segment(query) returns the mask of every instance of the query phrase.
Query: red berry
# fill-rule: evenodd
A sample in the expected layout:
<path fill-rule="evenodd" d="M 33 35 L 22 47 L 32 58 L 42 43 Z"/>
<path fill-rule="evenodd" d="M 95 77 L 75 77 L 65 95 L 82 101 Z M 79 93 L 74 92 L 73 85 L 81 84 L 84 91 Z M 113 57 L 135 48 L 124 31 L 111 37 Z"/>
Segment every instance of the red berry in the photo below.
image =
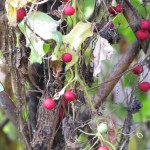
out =
<path fill-rule="evenodd" d="M 150 90 L 150 83 L 148 82 L 143 82 L 139 84 L 139 88 L 142 92 L 146 92 Z"/>
<path fill-rule="evenodd" d="M 55 101 L 51 98 L 47 98 L 44 102 L 43 104 L 44 108 L 48 109 L 49 110 L 53 109 L 55 106 Z"/>
<path fill-rule="evenodd" d="M 64 53 L 62 56 L 62 61 L 68 63 L 66 62 L 71 62 L 72 60 L 72 55 L 69 53 Z"/>
<path fill-rule="evenodd" d="M 62 0 L 62 2 L 68 2 L 70 0 Z"/>
<path fill-rule="evenodd" d="M 74 7 L 67 5 L 69 6 L 65 6 L 64 10 L 64 14 L 68 16 L 72 16 L 75 12 L 75 11 Z"/>
<path fill-rule="evenodd" d="M 149 37 L 149 32 L 146 30 L 138 30 L 136 33 L 136 35 L 137 39 L 141 40 L 144 41 L 142 40 L 147 40 Z"/>
<path fill-rule="evenodd" d="M 118 15 L 117 14 L 116 10 L 115 12 L 115 7 L 112 6 L 108 8 L 108 12 L 114 16 Z"/>
<path fill-rule="evenodd" d="M 22 19 L 26 16 L 26 12 L 24 8 L 19 8 L 21 9 L 17 10 L 17 21 L 19 21 L 24 20 Z"/>
<path fill-rule="evenodd" d="M 121 13 L 123 9 L 122 5 L 120 4 L 115 7 L 116 12 Z"/>
<path fill-rule="evenodd" d="M 109 148 L 105 146 L 100 146 L 100 148 L 99 146 L 97 150 L 109 150 Z"/>
<path fill-rule="evenodd" d="M 150 22 L 147 20 L 142 20 L 141 19 L 140 24 L 141 29 L 145 30 L 149 30 L 150 28 Z"/>
<path fill-rule="evenodd" d="M 142 73 L 144 69 L 143 70 L 143 66 L 138 65 L 132 69 L 132 72 L 137 75 L 141 74 Z"/>
<path fill-rule="evenodd" d="M 76 95 L 75 94 L 72 90 L 73 89 L 71 89 L 67 90 L 64 94 L 64 98 L 68 101 L 70 102 L 76 99 Z"/>

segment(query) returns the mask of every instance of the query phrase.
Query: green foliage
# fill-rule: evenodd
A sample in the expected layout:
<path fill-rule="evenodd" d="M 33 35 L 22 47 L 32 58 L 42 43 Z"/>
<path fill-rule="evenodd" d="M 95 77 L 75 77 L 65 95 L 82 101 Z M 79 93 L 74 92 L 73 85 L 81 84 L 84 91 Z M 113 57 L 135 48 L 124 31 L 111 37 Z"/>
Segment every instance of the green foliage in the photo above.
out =
<path fill-rule="evenodd" d="M 90 47 L 89 47 L 85 50 L 84 55 L 84 60 L 86 65 L 88 65 L 90 61 L 91 53 L 92 51 Z"/>
<path fill-rule="evenodd" d="M 93 35 L 92 30 L 91 32 L 91 27 L 92 27 L 91 23 L 87 22 L 88 23 L 80 22 L 78 23 L 77 23 L 75 27 L 71 30 L 69 34 L 62 36 L 62 40 L 65 45 L 68 45 L 68 47 L 66 46 L 65 52 L 70 52 L 72 54 L 73 58 L 73 60 L 71 62 L 67 63 L 66 70 L 75 64 L 78 60 L 78 53 L 81 49 L 81 47 L 82 43 L 86 40 L 85 39 Z M 57 54 L 59 59 L 60 57 L 61 59 L 61 56 L 64 51 L 59 51 Z M 76 50 L 78 51 L 75 51 Z"/>
<path fill-rule="evenodd" d="M 65 78 L 66 85 L 74 87 L 77 81 L 81 85 L 81 89 L 83 89 L 84 93 L 85 99 L 90 99 L 90 96 L 97 93 L 98 88 L 90 89 L 84 82 L 82 77 L 81 72 L 77 63 L 79 59 L 84 57 L 84 61 L 87 66 L 90 61 L 92 50 L 94 45 L 90 45 L 85 50 L 84 44 L 87 38 L 91 37 L 94 38 L 92 30 L 92 24 L 86 20 L 90 19 L 95 10 L 96 0 L 78 0 L 76 4 L 74 3 L 76 10 L 76 14 L 70 17 L 66 17 L 67 19 L 67 35 L 63 35 L 57 31 L 57 27 L 60 22 L 53 19 L 46 14 L 38 11 L 32 12 L 30 13 L 28 18 L 19 23 L 18 26 L 21 31 L 24 35 L 26 39 L 26 46 L 31 49 L 30 60 L 31 63 L 37 62 L 41 63 L 44 55 L 51 51 L 52 53 L 51 60 L 60 60 L 63 53 L 67 52 L 71 53 L 73 57 L 72 61 L 66 64 L 65 72 L 67 70 Z M 135 35 L 129 25 L 123 14 L 119 13 L 113 20 L 115 27 L 118 28 L 120 34 L 124 37 L 130 42 L 133 42 L 135 39 Z M 133 90 L 136 96 L 138 91 L 138 99 L 142 101 L 143 107 L 139 113 L 134 114 L 134 121 L 144 121 L 150 117 L 150 106 L 148 94 L 139 92 L 137 88 Z M 123 81 L 123 88 L 132 88 L 136 79 L 134 75 L 130 72 L 122 77 Z M 126 114 L 126 110 L 123 106 L 112 104 L 111 102 L 108 107 L 115 111 L 115 113 L 120 119 L 124 120 Z M 150 6 L 146 6 L 145 9 L 138 0 L 130 0 L 133 4 L 138 10 L 145 19 L 150 12 Z M 95 78 L 92 87 L 96 87 L 102 79 L 102 83 L 108 74 L 108 72 L 114 64 L 112 64 L 108 61 L 105 61 L 105 70 L 103 71 L 103 75 L 100 80 Z M 77 140 L 84 148 L 86 150 L 92 149 L 90 144 L 88 144 L 88 136 L 82 133 L 78 136 Z M 10 139 L 15 140 L 18 138 L 15 130 L 13 126 L 9 124 L 10 125 L 5 126 L 4 131 L 8 135 Z M 22 115 L 24 120 L 26 120 L 28 116 L 27 109 L 26 107 L 22 107 Z M 19 40 L 20 34 L 17 30 L 16 35 L 16 47 L 19 47 Z M 103 9 L 99 15 L 98 13 L 98 18 L 94 18 L 101 21 L 101 19 L 105 12 Z M 2 85 L 0 83 L 0 91 L 4 90 Z M 75 72 L 73 69 L 73 65 L 77 66 Z M 76 80 L 71 80 L 69 84 L 68 83 L 73 76 Z M 64 47 L 65 48 L 61 49 L 62 42 Z M 29 87 L 28 83 L 26 83 L 25 87 Z M 105 19 L 110 16 L 104 16 L 104 20 Z M 52 44 L 55 45 L 55 48 L 51 47 Z M 84 55 L 81 55 L 81 50 Z M 84 83 L 84 85 L 80 83 Z"/>
<path fill-rule="evenodd" d="M 15 128 L 11 122 L 10 122 L 6 125 L 5 126 L 3 130 L 8 136 L 10 139 L 14 141 L 17 140 L 18 136 L 17 135 L 16 129 Z"/>
<path fill-rule="evenodd" d="M 92 149 L 90 144 L 88 144 L 88 138 L 86 134 L 82 133 L 78 136 L 77 141 L 83 146 L 84 150 L 93 150 L 93 147 Z"/>
<path fill-rule="evenodd" d="M 130 72 L 126 74 L 123 76 L 123 87 L 132 87 L 134 83 L 136 78 L 135 75 L 134 76 L 132 72 Z"/>
<path fill-rule="evenodd" d="M 95 4 L 95 0 L 89 0 L 91 1 L 87 0 L 83 0 L 85 1 L 81 0 L 78 2 L 84 4 L 82 5 L 81 6 L 81 11 L 83 12 L 85 19 L 89 19 L 92 15 L 94 12 Z"/>
<path fill-rule="evenodd" d="M 61 33 L 57 31 L 57 26 L 60 24 L 58 23 L 60 22 L 56 21 L 49 16 L 44 13 L 37 11 L 36 12 L 32 12 L 29 16 L 27 20 L 27 22 L 23 21 L 18 25 L 21 31 L 25 36 L 26 40 L 26 46 L 31 48 L 30 61 L 32 63 L 37 62 L 41 63 L 42 62 L 42 58 L 49 50 L 49 45 L 45 43 L 45 41 L 50 44 L 49 40 L 53 40 L 56 41 L 55 53 L 57 54 L 60 47 L 62 43 L 62 37 Z M 57 58 L 57 55 L 56 56 Z"/>
<path fill-rule="evenodd" d="M 129 42 L 133 42 L 135 40 L 135 36 L 132 30 L 129 26 L 129 25 L 127 21 L 122 13 L 118 14 L 117 16 L 113 21 L 113 22 L 115 26 L 116 27 L 117 27 L 120 34 L 128 39 Z"/>
<path fill-rule="evenodd" d="M 150 12 L 150 5 L 148 5 L 144 8 L 140 1 L 138 0 L 131 0 L 132 3 L 138 11 L 142 16 L 142 17 L 146 18 L 147 16 Z"/>
<path fill-rule="evenodd" d="M 81 133 L 78 137 L 78 139 L 77 139 L 79 143 L 86 144 L 88 141 L 87 135 L 86 135 L 83 133 Z"/>
<path fill-rule="evenodd" d="M 93 34 L 91 30 L 92 26 L 92 24 L 88 22 L 84 23 L 85 22 L 80 22 L 78 23 L 77 23 L 75 27 L 71 30 L 69 34 L 63 36 L 63 41 L 65 44 L 69 44 L 69 46 L 70 48 L 78 50 L 78 51 L 81 50 L 81 45 L 85 40 L 87 38 L 92 36 Z"/>
<path fill-rule="evenodd" d="M 147 121 L 145 120 L 149 119 L 150 115 L 150 104 L 149 100 L 150 100 L 149 98 L 145 99 L 140 99 L 141 103 L 142 101 L 143 106 L 141 110 L 137 113 L 133 115 L 135 121 L 140 122 Z"/>

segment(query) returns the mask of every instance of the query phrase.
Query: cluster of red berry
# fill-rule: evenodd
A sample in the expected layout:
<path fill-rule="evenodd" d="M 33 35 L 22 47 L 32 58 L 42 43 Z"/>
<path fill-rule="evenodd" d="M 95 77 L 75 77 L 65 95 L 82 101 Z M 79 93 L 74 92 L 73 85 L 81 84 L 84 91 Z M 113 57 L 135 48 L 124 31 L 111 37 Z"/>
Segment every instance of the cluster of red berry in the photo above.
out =
<path fill-rule="evenodd" d="M 122 12 L 123 10 L 123 8 L 121 4 L 118 4 L 116 7 L 112 6 L 108 8 L 108 11 L 111 15 L 116 16 L 117 14 Z"/>
<path fill-rule="evenodd" d="M 64 94 L 64 97 L 67 102 L 70 102 L 75 100 L 76 98 L 76 96 L 72 89 L 68 89 Z M 53 110 L 51 109 L 55 108 L 56 103 L 55 102 L 52 98 L 47 98 L 44 102 L 43 104 L 44 108 L 48 109 L 49 110 Z"/>
<path fill-rule="evenodd" d="M 140 41 L 147 40 L 150 36 L 148 29 L 149 31 L 150 29 L 150 21 L 148 20 L 141 20 L 139 25 L 141 29 L 136 32 L 136 35 L 137 39 L 142 40 Z"/>
<path fill-rule="evenodd" d="M 72 16 L 75 12 L 75 10 L 73 6 L 67 5 L 64 7 L 64 14 L 68 16 Z M 19 21 L 23 20 L 26 15 L 26 12 L 24 8 L 21 8 L 17 10 L 17 21 Z M 62 2 L 67 2 L 70 0 L 62 0 Z"/>
<path fill-rule="evenodd" d="M 69 102 L 74 101 L 76 98 L 76 96 L 72 89 L 68 89 L 64 94 L 64 97 L 66 101 L 65 100 L 63 104 L 59 109 L 59 111 L 58 116 L 61 121 L 63 119 L 65 115 L 63 107 L 66 108 L 67 108 L 68 101 Z M 43 107 L 48 110 L 51 110 L 55 108 L 56 104 L 54 99 L 50 97 L 48 98 L 47 98 L 44 100 Z"/>
<path fill-rule="evenodd" d="M 76 98 L 76 96 L 72 89 L 68 89 L 64 94 L 64 97 L 67 102 L 70 102 L 75 100 Z M 44 102 L 43 104 L 44 108 L 48 109 L 49 110 L 53 110 L 51 109 L 55 108 L 56 103 L 55 102 L 52 98 L 47 98 Z M 72 59 L 72 55 L 69 53 L 64 53 L 62 56 L 62 61 L 66 63 L 70 62 Z M 59 113 L 59 118 L 62 119 L 63 119 L 64 113 L 62 108 L 60 108 Z"/>
<path fill-rule="evenodd" d="M 150 89 L 150 83 L 148 82 L 141 82 L 139 85 L 139 89 L 143 92 L 148 92 Z M 144 71 L 143 66 L 139 65 L 134 65 L 137 66 L 133 68 L 132 71 L 134 74 L 138 75 L 142 73 Z"/>

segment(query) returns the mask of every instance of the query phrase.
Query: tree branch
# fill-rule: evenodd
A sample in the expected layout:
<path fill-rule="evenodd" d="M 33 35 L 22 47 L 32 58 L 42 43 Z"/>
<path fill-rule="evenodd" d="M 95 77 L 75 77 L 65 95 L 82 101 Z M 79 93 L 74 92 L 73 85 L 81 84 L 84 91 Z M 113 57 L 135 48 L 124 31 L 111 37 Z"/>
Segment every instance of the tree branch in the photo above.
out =
<path fill-rule="evenodd" d="M 143 46 L 145 53 L 148 47 L 149 41 L 145 42 L 142 43 L 136 40 L 131 46 L 126 53 L 119 62 L 113 69 L 108 77 L 105 84 L 104 84 L 99 87 L 99 91 L 95 97 L 94 100 L 94 104 L 95 108 L 99 107 L 102 101 L 106 100 L 105 99 L 110 93 L 114 87 L 121 77 L 120 75 L 125 71 L 136 56 L 139 52 L 140 51 L 140 47 Z M 138 11 L 136 9 L 131 3 L 129 0 L 124 0 L 123 3 L 122 2 L 122 0 L 118 0 L 121 4 L 122 3 L 124 10 L 123 13 L 128 22 L 130 26 L 134 33 L 137 29 L 137 25 L 138 27 L 139 22 L 142 18 Z M 106 82 L 109 81 L 111 82 Z M 117 77 L 119 78 L 116 78 Z"/>
<path fill-rule="evenodd" d="M 135 32 L 137 27 L 139 23 L 142 18 L 138 11 L 137 10 L 131 3 L 129 0 L 123 0 L 125 1 L 119 0 L 120 3 L 122 3 L 124 10 L 123 8 L 123 13 L 128 22 L 130 26 L 133 31 L 134 32 Z"/>
<path fill-rule="evenodd" d="M 110 73 L 105 83 L 101 85 L 100 84 L 99 90 L 97 94 L 94 99 L 94 104 L 95 108 L 98 108 L 101 104 L 101 102 L 105 100 L 105 99 L 110 93 L 118 81 L 120 80 L 121 76 L 120 76 L 129 66 L 139 52 L 140 51 L 140 47 L 141 43 L 140 42 L 136 40 L 131 46 L 126 53 L 120 60 L 114 67 Z M 116 78 L 117 77 L 119 78 Z M 110 82 L 107 82 L 108 81 Z"/>
<path fill-rule="evenodd" d="M 125 0 L 122 2 L 122 0 L 117 0 L 121 3 L 122 3 L 124 9 L 123 8 L 123 13 L 125 17 L 126 18 L 129 25 L 133 31 L 134 32 L 136 32 L 137 31 L 139 27 L 139 23 L 142 19 L 142 17 L 138 11 L 137 10 L 132 4 L 129 0 Z M 147 50 L 150 40 L 147 40 L 143 42 L 141 46 L 144 52 L 145 52 L 146 54 Z"/>

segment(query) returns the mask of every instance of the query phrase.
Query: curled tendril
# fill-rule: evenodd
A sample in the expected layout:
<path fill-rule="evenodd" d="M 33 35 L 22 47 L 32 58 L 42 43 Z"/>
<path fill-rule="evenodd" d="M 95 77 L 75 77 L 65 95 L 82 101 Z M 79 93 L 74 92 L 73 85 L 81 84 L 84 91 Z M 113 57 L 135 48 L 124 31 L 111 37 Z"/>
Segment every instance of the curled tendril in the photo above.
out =
<path fill-rule="evenodd" d="M 136 133 L 136 136 L 140 139 L 144 138 L 143 137 L 143 134 L 141 133 Z"/>

